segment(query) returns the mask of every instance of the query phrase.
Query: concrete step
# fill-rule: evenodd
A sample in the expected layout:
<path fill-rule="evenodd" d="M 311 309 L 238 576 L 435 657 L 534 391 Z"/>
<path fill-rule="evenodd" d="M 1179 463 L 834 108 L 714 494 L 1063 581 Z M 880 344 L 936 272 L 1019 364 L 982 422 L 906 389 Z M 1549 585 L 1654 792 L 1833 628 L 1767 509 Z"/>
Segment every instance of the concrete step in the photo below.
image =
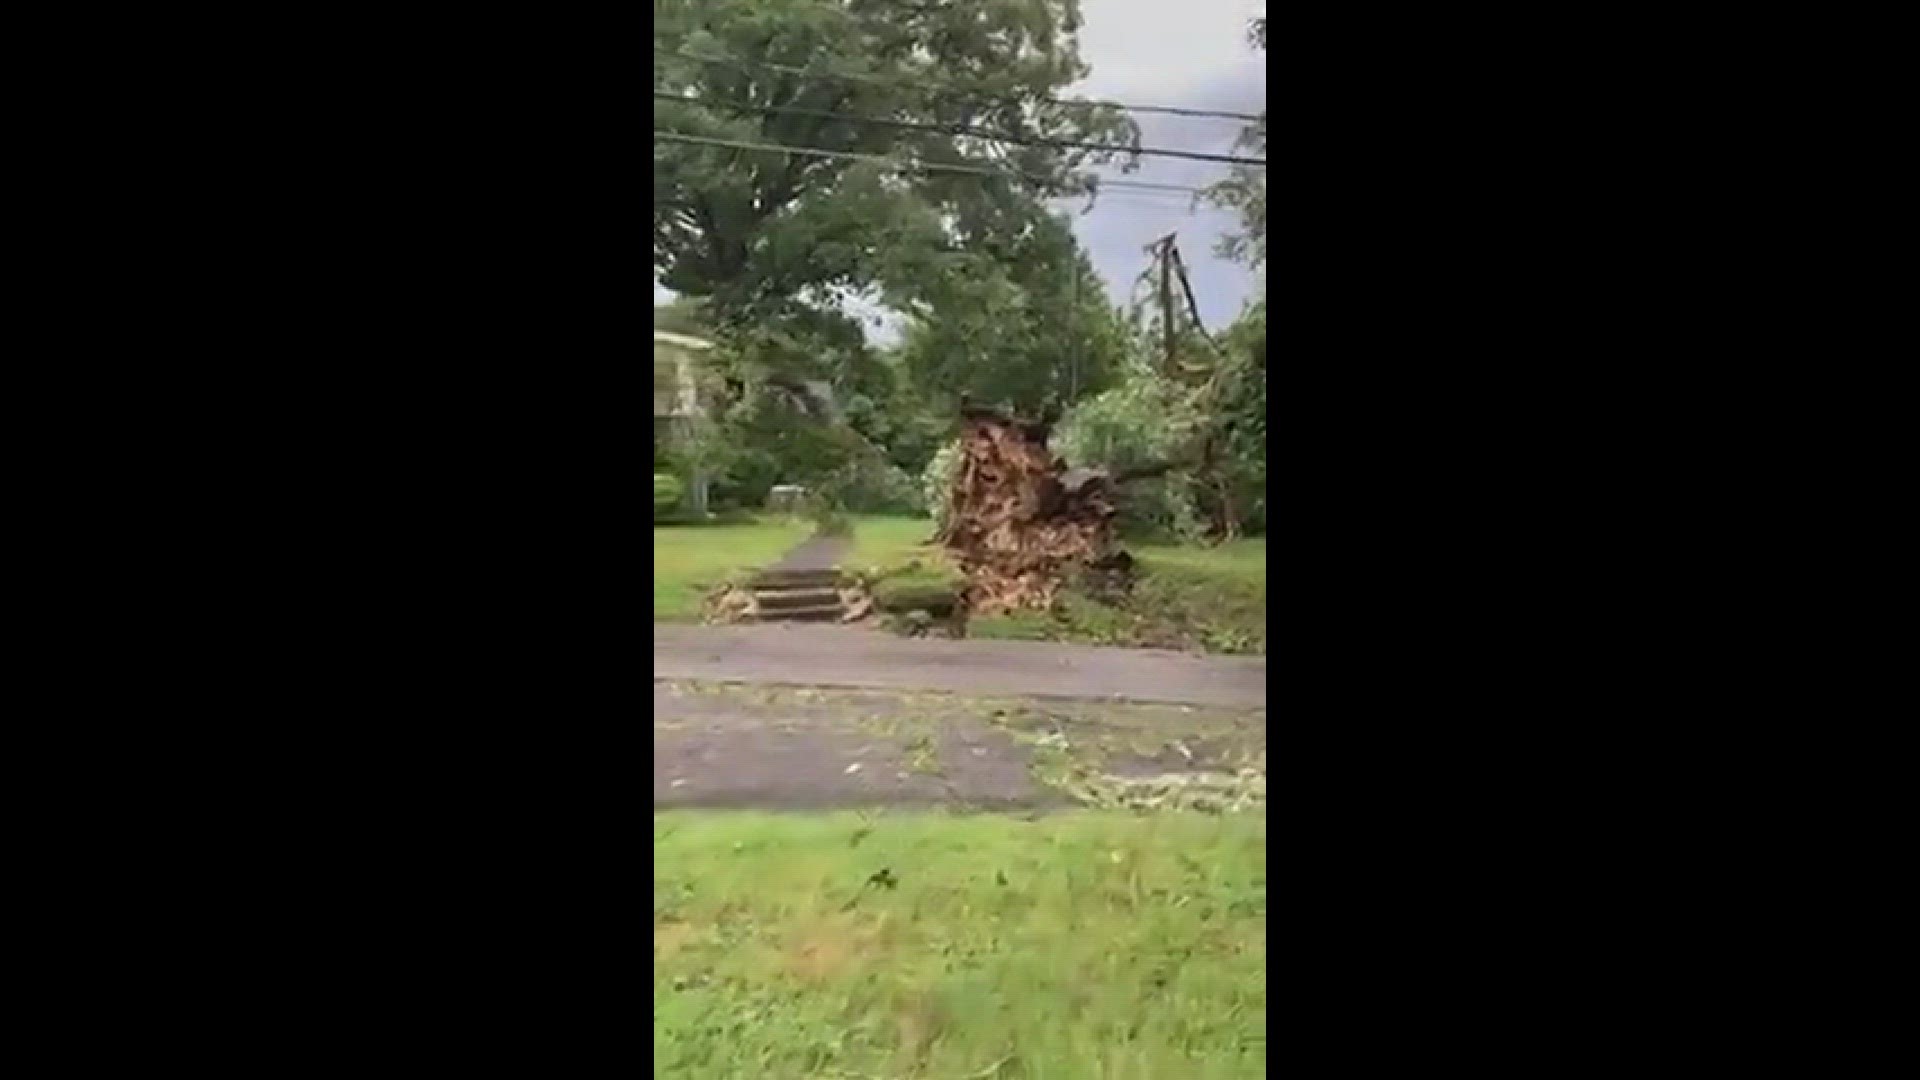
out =
<path fill-rule="evenodd" d="M 819 570 L 764 571 L 753 578 L 752 585 L 757 588 L 791 589 L 806 588 L 827 588 L 837 586 L 840 582 L 839 572 L 833 569 Z"/>
<path fill-rule="evenodd" d="M 816 588 L 778 589 L 760 587 L 753 590 L 756 602 L 761 610 L 765 611 L 839 605 L 840 599 L 838 591 L 832 588 Z"/>
<path fill-rule="evenodd" d="M 761 622 L 784 621 L 838 621 L 843 615 L 843 608 L 837 603 L 831 606 L 819 606 L 792 608 L 769 609 L 763 608 L 758 611 L 755 619 Z"/>

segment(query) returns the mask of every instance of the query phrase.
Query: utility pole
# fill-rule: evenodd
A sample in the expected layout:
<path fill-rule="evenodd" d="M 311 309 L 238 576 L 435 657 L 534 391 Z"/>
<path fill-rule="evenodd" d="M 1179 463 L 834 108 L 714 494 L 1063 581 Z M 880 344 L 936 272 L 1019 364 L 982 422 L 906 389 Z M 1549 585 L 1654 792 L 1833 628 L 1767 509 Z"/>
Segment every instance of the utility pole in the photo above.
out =
<path fill-rule="evenodd" d="M 1187 272 L 1176 246 L 1169 246 L 1169 255 L 1180 280 L 1188 311 L 1196 332 L 1217 351 L 1218 346 L 1207 332 L 1198 312 L 1197 304 Z"/>
<path fill-rule="evenodd" d="M 1172 266 L 1171 253 L 1176 234 L 1171 233 L 1157 242 L 1160 273 L 1159 291 L 1163 326 L 1163 363 L 1166 373 L 1170 376 L 1175 373 L 1175 349 L 1171 271 Z"/>
<path fill-rule="evenodd" d="M 1069 260 L 1069 308 L 1064 325 L 1069 328 L 1068 356 L 1069 376 L 1069 393 L 1067 399 L 1068 405 L 1077 400 L 1079 355 L 1079 335 L 1076 329 L 1079 324 L 1077 318 L 1079 290 L 1079 262 L 1077 246 Z"/>

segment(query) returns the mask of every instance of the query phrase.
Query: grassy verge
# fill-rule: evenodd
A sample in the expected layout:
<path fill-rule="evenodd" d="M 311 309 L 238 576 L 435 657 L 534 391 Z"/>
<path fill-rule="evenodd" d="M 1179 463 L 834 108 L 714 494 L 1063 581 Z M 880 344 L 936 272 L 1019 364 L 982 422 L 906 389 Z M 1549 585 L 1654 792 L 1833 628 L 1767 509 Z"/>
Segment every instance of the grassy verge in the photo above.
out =
<path fill-rule="evenodd" d="M 848 570 L 870 580 L 876 605 L 893 620 L 912 608 L 934 611 L 940 619 L 954 605 L 965 579 L 938 548 L 926 545 L 936 526 L 930 519 L 869 515 L 854 519 L 853 545 L 842 565 Z"/>
<path fill-rule="evenodd" d="M 708 588 L 772 562 L 811 535 L 810 525 L 796 519 L 763 519 L 744 522 L 660 526 L 653 529 L 653 618 L 660 621 L 690 621 L 698 619 L 702 597 Z"/>
<path fill-rule="evenodd" d="M 1026 613 L 971 620 L 968 636 L 1020 640 L 1051 640 L 1230 653 L 1266 653 L 1266 540 L 1245 539 L 1211 548 L 1162 545 L 1126 545 L 1138 561 L 1139 576 L 1131 596 L 1117 604 L 1070 590 L 1053 613 Z"/>
<path fill-rule="evenodd" d="M 930 519 L 872 515 L 861 515 L 853 518 L 853 544 L 842 564 L 847 570 L 862 573 L 881 572 L 890 579 L 905 577 L 932 583 L 952 574 L 938 548 L 926 546 L 936 527 Z M 916 563 L 918 567 L 908 570 L 908 565 Z"/>
<path fill-rule="evenodd" d="M 974 619 L 967 624 L 967 636 L 1019 640 L 1051 640 L 1098 644 L 1169 648 L 1216 653 L 1264 654 L 1266 650 L 1266 539 L 1257 537 L 1212 547 L 1153 544 L 1125 544 L 1138 560 L 1139 576 L 1132 595 L 1118 603 L 1069 590 L 1056 611 Z M 913 605 L 916 595 L 957 588 L 965 581 L 937 549 L 922 546 L 934 529 L 930 519 L 862 515 L 854 519 L 853 545 L 844 563 L 848 570 L 882 578 L 874 593 L 884 609 Z"/>
<path fill-rule="evenodd" d="M 1135 815 L 1080 812 L 1026 819 L 985 815 L 795 815 L 671 812 L 656 814 L 654 829 L 654 1076 L 687 1078 L 768 1077 L 1092 1078 L 1238 1078 L 1265 1074 L 1265 821 L 1259 816 Z"/>

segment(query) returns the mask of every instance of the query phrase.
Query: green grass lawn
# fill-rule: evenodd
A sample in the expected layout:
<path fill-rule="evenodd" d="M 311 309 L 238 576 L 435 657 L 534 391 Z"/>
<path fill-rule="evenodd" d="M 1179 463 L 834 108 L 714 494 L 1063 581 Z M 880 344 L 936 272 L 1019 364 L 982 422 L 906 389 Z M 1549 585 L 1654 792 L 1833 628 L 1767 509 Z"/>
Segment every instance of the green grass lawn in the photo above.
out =
<path fill-rule="evenodd" d="M 1174 571 L 1183 572 L 1256 595 L 1263 604 L 1265 596 L 1267 547 L 1266 538 L 1240 539 L 1213 547 L 1183 546 L 1160 544 L 1131 544 L 1125 545 L 1151 570 L 1161 572 Z"/>
<path fill-rule="evenodd" d="M 740 523 L 718 523 L 656 526 L 653 531 L 653 619 L 663 621 L 689 621 L 698 619 L 704 591 L 738 574 L 770 564 L 812 534 L 811 526 L 800 520 L 769 518 Z"/>
<path fill-rule="evenodd" d="M 669 1078 L 843 1078 L 1217 1080 L 1265 1076 L 1265 817 L 1075 812 L 1036 817 L 662 812 L 654 820 L 654 1076 Z"/>
<path fill-rule="evenodd" d="M 1266 653 L 1266 538 L 1240 539 L 1213 547 L 1161 545 L 1140 545 L 1133 549 L 1141 565 L 1142 579 L 1134 606 L 1142 611 L 1160 612 L 1166 620 L 1181 626 L 1184 636 L 1208 651 L 1238 653 Z"/>
<path fill-rule="evenodd" d="M 952 594 L 966 582 L 941 549 L 924 545 L 936 529 L 932 519 L 871 515 L 853 518 L 853 545 L 842 564 L 847 571 L 881 579 L 875 586 L 875 595 L 883 608 L 889 608 L 906 597 L 931 591 Z"/>
<path fill-rule="evenodd" d="M 932 519 L 876 515 L 857 515 L 852 518 L 853 525 L 852 546 L 842 563 L 846 569 L 857 572 L 875 569 L 892 569 L 912 560 L 928 563 L 939 559 L 938 550 L 921 546 L 932 536 L 935 527 Z"/>
<path fill-rule="evenodd" d="M 968 623 L 967 634 L 974 637 L 1162 647 L 1224 653 L 1261 653 L 1266 651 L 1266 539 L 1254 538 L 1211 547 L 1131 542 L 1122 545 L 1137 558 L 1140 572 L 1133 596 L 1121 607 L 1069 593 L 1054 614 L 1032 613 L 977 619 Z M 810 535 L 812 527 L 798 519 L 763 518 L 750 523 L 661 526 L 654 529 L 654 618 L 671 622 L 697 619 L 704 590 L 742 572 L 769 564 Z M 848 572 L 885 575 L 875 592 L 883 598 L 955 587 L 964 581 L 938 549 L 923 546 L 935 527 L 930 519 L 877 515 L 853 516 L 851 546 L 841 563 Z"/>

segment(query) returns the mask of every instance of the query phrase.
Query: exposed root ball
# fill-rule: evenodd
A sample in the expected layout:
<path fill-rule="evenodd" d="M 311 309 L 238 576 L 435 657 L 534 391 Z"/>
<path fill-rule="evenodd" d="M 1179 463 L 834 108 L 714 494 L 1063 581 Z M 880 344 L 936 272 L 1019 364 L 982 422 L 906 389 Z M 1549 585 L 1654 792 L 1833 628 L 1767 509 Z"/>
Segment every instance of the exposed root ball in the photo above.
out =
<path fill-rule="evenodd" d="M 1022 423 L 985 410 L 964 411 L 960 456 L 943 531 L 938 538 L 968 579 L 965 601 L 970 615 L 991 615 L 1017 609 L 1045 609 L 1051 605 L 1063 581 L 1078 567 L 1090 566 L 1108 558 L 1113 541 L 1112 487 L 1105 472 L 1068 469 L 1047 448 L 1045 426 Z"/>

